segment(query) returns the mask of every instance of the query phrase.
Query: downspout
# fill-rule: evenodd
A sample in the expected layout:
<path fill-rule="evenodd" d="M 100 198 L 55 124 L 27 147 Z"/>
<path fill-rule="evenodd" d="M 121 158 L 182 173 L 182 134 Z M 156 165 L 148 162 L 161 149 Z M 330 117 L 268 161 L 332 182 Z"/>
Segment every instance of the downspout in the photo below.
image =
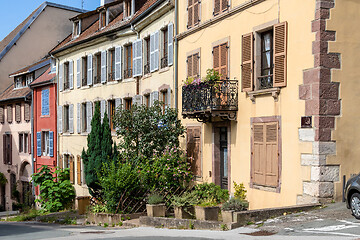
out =
<path fill-rule="evenodd" d="M 57 120 L 59 116 L 57 116 L 59 103 L 59 91 L 58 74 L 60 65 L 61 64 L 57 65 L 58 60 L 60 63 L 60 60 L 52 55 L 53 54 L 50 54 L 51 58 L 53 58 L 55 59 L 56 73 L 56 105 L 55 109 L 56 119 L 56 151 L 57 149 L 55 160 L 56 158 L 56 164 L 58 168 L 59 166 L 59 159 L 58 159 L 60 154 L 59 153 L 59 147 L 60 143 L 59 139 L 58 124 L 57 126 L 58 121 Z"/>
<path fill-rule="evenodd" d="M 139 91 L 140 85 L 140 76 L 136 77 L 136 94 L 139 95 L 140 89 Z M 131 26 L 131 30 L 135 33 L 136 33 L 137 37 L 137 39 L 140 39 L 140 35 L 138 31 L 136 30 L 134 25 L 133 24 L 129 25 Z"/>
<path fill-rule="evenodd" d="M 36 133 L 34 133 L 34 119 L 35 121 L 34 114 L 34 93 L 33 95 L 34 89 L 32 89 L 31 94 L 31 130 L 32 134 L 31 139 L 31 149 L 32 147 L 31 156 L 31 160 L 33 165 L 32 170 L 32 176 L 35 172 L 35 168 L 36 166 L 34 152 L 35 151 L 34 144 L 34 138 L 36 135 Z M 34 197 L 35 195 L 35 187 L 33 183 L 32 185 L 32 193 Z"/>
<path fill-rule="evenodd" d="M 175 82 L 174 81 L 175 86 L 175 109 L 178 110 L 178 41 L 177 37 L 178 33 L 178 0 L 175 0 L 175 48 L 174 65 L 175 69 L 174 70 L 175 78 L 174 76 Z"/>

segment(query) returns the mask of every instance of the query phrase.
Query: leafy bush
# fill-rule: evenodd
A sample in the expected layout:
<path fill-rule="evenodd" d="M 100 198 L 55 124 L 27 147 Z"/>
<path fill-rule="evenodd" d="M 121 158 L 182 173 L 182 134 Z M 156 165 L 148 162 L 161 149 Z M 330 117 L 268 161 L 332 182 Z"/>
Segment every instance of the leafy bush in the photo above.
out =
<path fill-rule="evenodd" d="M 197 204 L 198 202 L 197 195 L 196 197 L 195 192 L 186 192 L 179 196 L 174 196 L 172 201 L 172 205 L 173 205 L 177 207 L 182 207 L 193 206 Z"/>
<path fill-rule="evenodd" d="M 247 189 L 246 191 L 243 183 L 238 184 L 234 181 L 233 180 L 235 192 L 234 195 L 234 197 L 239 199 L 241 200 L 245 200 L 246 198 Z"/>
<path fill-rule="evenodd" d="M 75 196 L 75 191 L 69 180 L 69 169 L 59 169 L 54 172 L 57 176 L 53 176 L 53 174 L 47 165 L 43 165 L 38 173 L 34 173 L 32 176 L 33 181 L 36 186 L 40 185 L 40 199 L 36 199 L 35 201 L 40 203 L 43 211 L 57 212 L 58 211 L 70 208 L 74 202 Z"/>
<path fill-rule="evenodd" d="M 97 204 L 93 206 L 90 208 L 90 210 L 91 212 L 96 213 L 103 213 L 108 211 L 106 205 L 101 204 Z"/>
<path fill-rule="evenodd" d="M 4 185 L 8 182 L 4 174 L 0 172 L 0 186 L 3 185 Z"/>
<path fill-rule="evenodd" d="M 233 210 L 234 211 L 242 211 L 247 210 L 249 205 L 248 201 L 244 200 L 240 200 L 239 198 L 231 198 L 229 201 L 225 202 L 222 206 L 222 210 L 227 211 Z"/>
<path fill-rule="evenodd" d="M 229 199 L 229 194 L 228 190 L 224 189 L 221 189 L 221 187 L 212 183 L 203 183 L 195 186 L 194 193 L 199 201 L 200 205 L 202 203 L 209 203 L 207 204 L 214 203 L 219 204 L 225 202 Z"/>
<path fill-rule="evenodd" d="M 162 196 L 159 194 L 154 193 L 156 194 L 151 194 L 148 198 L 148 204 L 150 204 L 151 205 L 164 203 L 164 200 L 163 196 Z"/>

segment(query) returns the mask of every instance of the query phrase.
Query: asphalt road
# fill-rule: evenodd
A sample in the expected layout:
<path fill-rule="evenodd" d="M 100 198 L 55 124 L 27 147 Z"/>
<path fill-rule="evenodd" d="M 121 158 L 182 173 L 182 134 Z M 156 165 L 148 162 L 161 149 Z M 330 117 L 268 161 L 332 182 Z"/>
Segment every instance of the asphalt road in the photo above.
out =
<path fill-rule="evenodd" d="M 300 239 L 313 240 L 349 239 L 360 239 L 360 222 L 351 216 L 350 210 L 346 209 L 343 203 L 330 204 L 327 208 L 312 211 L 287 215 L 261 222 L 256 223 L 250 226 L 227 231 L 181 230 L 143 227 L 130 229 L 97 227 L 93 226 L 69 226 L 31 222 L 24 223 L 0 222 L 0 240 L 4 239 L 9 240 L 14 239 L 18 240 L 45 239 L 68 240 L 73 239 L 85 240 L 100 239 L 139 240 L 204 240 L 211 239 L 215 240 L 252 239 Z"/>

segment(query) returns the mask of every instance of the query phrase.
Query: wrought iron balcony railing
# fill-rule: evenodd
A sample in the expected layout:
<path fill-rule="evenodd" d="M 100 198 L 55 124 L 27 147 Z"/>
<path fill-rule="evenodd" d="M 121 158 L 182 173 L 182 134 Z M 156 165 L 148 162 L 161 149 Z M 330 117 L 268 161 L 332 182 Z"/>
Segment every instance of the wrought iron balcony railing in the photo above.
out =
<path fill-rule="evenodd" d="M 101 75 L 97 75 L 99 76 L 94 76 L 94 84 L 100 84 L 101 82 Z"/>
<path fill-rule="evenodd" d="M 87 86 L 87 77 L 86 76 L 82 78 L 82 86 Z"/>
<path fill-rule="evenodd" d="M 258 77 L 258 82 L 259 90 L 264 89 L 274 88 L 273 87 L 273 76 L 272 74 L 270 75 L 262 76 Z"/>
<path fill-rule="evenodd" d="M 150 73 L 150 64 L 148 63 L 144 65 L 144 75 Z"/>
<path fill-rule="evenodd" d="M 213 83 L 204 83 L 187 85 L 182 87 L 182 113 L 183 117 L 196 118 L 198 121 L 205 122 L 211 121 L 213 117 L 219 117 L 223 119 L 232 120 L 236 120 L 236 112 L 238 109 L 238 80 L 221 80 Z"/>
<path fill-rule="evenodd" d="M 162 59 L 161 57 L 161 68 L 164 68 L 168 66 L 168 58 L 166 54 Z"/>
<path fill-rule="evenodd" d="M 130 67 L 129 69 L 125 69 L 124 72 L 124 78 L 126 79 L 127 78 L 131 78 L 132 76 L 132 70 Z"/>
<path fill-rule="evenodd" d="M 64 90 L 70 89 L 70 82 L 69 81 L 65 81 L 64 84 Z"/>
<path fill-rule="evenodd" d="M 108 81 L 110 82 L 115 80 L 115 72 L 112 72 L 108 73 Z"/>

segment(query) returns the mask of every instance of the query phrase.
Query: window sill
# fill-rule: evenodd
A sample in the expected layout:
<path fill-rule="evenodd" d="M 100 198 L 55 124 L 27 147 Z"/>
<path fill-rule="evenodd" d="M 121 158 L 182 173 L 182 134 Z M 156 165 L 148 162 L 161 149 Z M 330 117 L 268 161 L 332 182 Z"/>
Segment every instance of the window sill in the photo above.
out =
<path fill-rule="evenodd" d="M 277 187 L 272 187 L 260 185 L 254 184 L 252 184 L 251 188 L 263 191 L 278 193 L 280 193 L 280 189 Z"/>
<path fill-rule="evenodd" d="M 270 88 L 272 89 L 267 89 L 251 91 L 247 93 L 250 98 L 250 99 L 254 104 L 255 102 L 255 98 L 261 96 L 265 95 L 269 95 L 271 94 L 274 99 L 275 102 L 279 101 L 278 100 L 278 96 L 280 93 L 280 88 Z"/>
<path fill-rule="evenodd" d="M 146 74 L 141 78 L 144 79 L 149 78 L 153 75 L 150 73 Z"/>
<path fill-rule="evenodd" d="M 91 87 L 88 85 L 84 86 L 83 86 L 79 89 L 89 89 Z"/>
<path fill-rule="evenodd" d="M 117 80 L 112 80 L 114 81 L 109 81 L 105 84 L 108 85 L 113 85 L 119 83 L 119 81 Z"/>
<path fill-rule="evenodd" d="M 102 83 L 97 83 L 93 85 L 93 88 L 101 87 L 102 85 Z"/>
<path fill-rule="evenodd" d="M 50 115 L 41 115 L 40 118 L 50 118 Z"/>
<path fill-rule="evenodd" d="M 124 84 L 126 82 L 133 82 L 134 80 L 134 78 L 128 78 L 123 80 Z"/>
<path fill-rule="evenodd" d="M 85 132 L 80 133 L 81 136 L 88 136 L 89 133 Z"/>
<path fill-rule="evenodd" d="M 166 72 L 170 70 L 170 67 L 166 67 L 164 68 L 163 68 L 159 70 L 159 74 Z"/>
<path fill-rule="evenodd" d="M 48 155 L 43 155 L 41 156 L 40 157 L 40 158 L 45 159 L 49 159 L 53 158 Z"/>
<path fill-rule="evenodd" d="M 69 136 L 73 135 L 69 132 L 66 132 L 61 134 L 64 136 Z"/>
<path fill-rule="evenodd" d="M 69 89 L 65 89 L 61 92 L 63 93 L 67 93 L 72 91 Z"/>

